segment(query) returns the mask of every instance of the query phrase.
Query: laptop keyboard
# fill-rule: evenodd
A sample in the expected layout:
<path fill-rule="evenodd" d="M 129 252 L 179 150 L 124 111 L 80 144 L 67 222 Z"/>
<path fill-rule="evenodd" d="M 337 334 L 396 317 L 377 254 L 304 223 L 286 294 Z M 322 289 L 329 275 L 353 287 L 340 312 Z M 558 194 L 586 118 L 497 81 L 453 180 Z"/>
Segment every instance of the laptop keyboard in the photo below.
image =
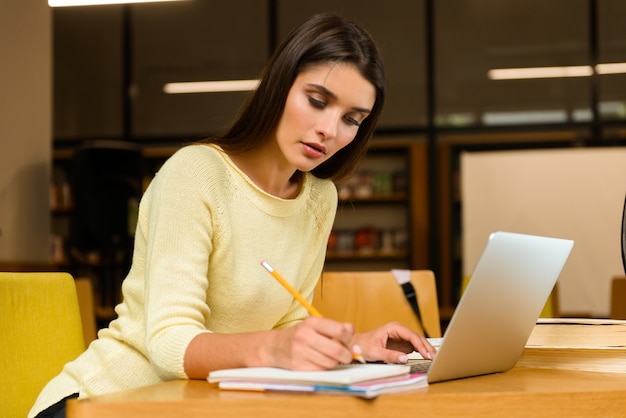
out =
<path fill-rule="evenodd" d="M 414 374 L 422 374 L 427 373 L 433 361 L 427 359 L 423 359 L 419 353 L 414 353 L 414 355 L 409 357 L 408 365 L 410 366 L 410 372 Z M 430 344 L 437 349 L 438 349 L 442 342 L 443 338 L 427 338 Z"/>
<path fill-rule="evenodd" d="M 433 347 L 438 348 L 441 344 L 443 340 L 443 338 L 441 337 L 439 338 L 427 338 L 427 340 Z"/>
<path fill-rule="evenodd" d="M 422 374 L 427 373 L 432 363 L 432 361 L 431 360 L 421 359 L 409 359 L 408 364 L 410 367 L 410 373 L 415 374 Z"/>

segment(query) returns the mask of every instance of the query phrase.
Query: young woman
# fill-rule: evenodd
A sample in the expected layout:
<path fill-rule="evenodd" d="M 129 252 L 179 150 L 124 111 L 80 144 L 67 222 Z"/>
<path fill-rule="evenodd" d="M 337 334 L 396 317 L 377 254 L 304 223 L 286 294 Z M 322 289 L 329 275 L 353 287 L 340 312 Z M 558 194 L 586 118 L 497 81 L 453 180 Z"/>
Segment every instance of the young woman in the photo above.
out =
<path fill-rule="evenodd" d="M 352 325 L 307 315 L 306 310 L 261 267 L 261 260 L 266 260 L 310 300 L 323 268 L 326 247 L 337 206 L 337 192 L 332 180 L 343 178 L 358 168 L 384 102 L 384 74 L 382 61 L 371 37 L 361 27 L 333 15 L 318 15 L 307 21 L 284 41 L 270 60 L 258 87 L 239 119 L 225 135 L 182 148 L 165 163 L 147 190 L 140 205 L 132 266 L 122 286 L 123 300 L 115 309 L 118 315 L 81 356 L 69 363 L 43 390 L 29 416 L 63 413 L 66 397 L 85 397 L 157 383 L 166 380 L 192 378 L 205 379 L 211 370 L 234 367 L 269 366 L 300 370 L 319 370 L 350 362 L 355 351 L 367 360 L 405 363 L 409 352 L 416 350 L 429 358 L 435 351 L 421 336 L 394 322 L 367 333 L 355 334 Z"/>

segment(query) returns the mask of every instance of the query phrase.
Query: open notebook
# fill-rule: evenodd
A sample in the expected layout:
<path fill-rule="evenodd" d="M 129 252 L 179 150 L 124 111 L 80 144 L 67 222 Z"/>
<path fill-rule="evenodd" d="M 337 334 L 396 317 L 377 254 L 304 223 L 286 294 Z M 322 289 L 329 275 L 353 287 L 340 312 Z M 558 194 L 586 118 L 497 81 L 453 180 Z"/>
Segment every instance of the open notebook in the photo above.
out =
<path fill-rule="evenodd" d="M 410 374 L 410 366 L 404 365 L 382 364 L 356 364 L 342 365 L 330 370 L 320 371 L 297 371 L 268 367 L 239 368 L 218 370 L 210 373 L 207 380 L 211 383 L 218 383 L 220 389 L 231 390 L 296 392 L 349 395 L 365 398 L 373 398 L 383 394 L 395 393 L 418 389 L 427 386 L 426 376 L 422 374 Z"/>
<path fill-rule="evenodd" d="M 507 371 L 516 364 L 573 247 L 572 240 L 503 232 L 496 232 L 491 234 L 464 293 L 441 340 L 433 340 L 433 345 L 439 346 L 433 361 L 414 362 L 411 372 L 427 372 L 429 383 L 486 374 Z"/>

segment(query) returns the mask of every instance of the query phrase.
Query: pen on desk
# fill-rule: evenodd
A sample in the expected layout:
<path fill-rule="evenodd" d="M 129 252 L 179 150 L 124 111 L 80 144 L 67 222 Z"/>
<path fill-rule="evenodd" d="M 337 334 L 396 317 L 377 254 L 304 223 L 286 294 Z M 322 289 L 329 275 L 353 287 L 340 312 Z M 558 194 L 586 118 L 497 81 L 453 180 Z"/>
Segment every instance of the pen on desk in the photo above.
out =
<path fill-rule="evenodd" d="M 294 288 L 266 261 L 262 261 L 261 263 L 264 268 L 304 307 L 308 311 L 310 315 L 318 317 L 322 317 L 321 313 L 315 308 Z M 365 361 L 359 353 L 353 352 L 353 358 L 361 363 L 365 363 Z"/>

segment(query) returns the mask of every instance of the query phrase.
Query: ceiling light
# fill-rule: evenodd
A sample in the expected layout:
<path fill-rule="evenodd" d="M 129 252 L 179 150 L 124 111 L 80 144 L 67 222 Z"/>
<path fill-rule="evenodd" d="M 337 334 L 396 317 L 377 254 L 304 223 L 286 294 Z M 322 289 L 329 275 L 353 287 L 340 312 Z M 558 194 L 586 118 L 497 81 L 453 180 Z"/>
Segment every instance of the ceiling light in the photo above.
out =
<path fill-rule="evenodd" d="M 581 77 L 591 76 L 593 73 L 591 66 L 563 66 L 561 67 L 537 67 L 517 68 L 495 69 L 489 70 L 487 74 L 489 79 L 494 80 L 506 80 L 525 79 L 548 78 Z M 596 65 L 596 70 L 597 74 L 615 74 L 626 73 L 626 63 L 605 63 Z"/>
<path fill-rule="evenodd" d="M 600 74 L 611 74 L 626 73 L 626 63 L 606 63 L 602 64 L 598 64 L 596 67 L 596 71 Z"/>
<path fill-rule="evenodd" d="M 140 3 L 154 2 L 175 1 L 185 1 L 183 0 L 48 0 L 48 5 L 51 7 L 59 7 L 82 6 L 104 5 L 117 4 Z"/>
<path fill-rule="evenodd" d="M 224 92 L 247 91 L 254 90 L 258 87 L 259 80 L 254 79 L 250 80 L 236 80 L 214 81 L 184 82 L 176 82 L 164 84 L 163 91 L 168 94 L 199 93 Z"/>
<path fill-rule="evenodd" d="M 484 125 L 499 125 L 522 124 L 560 123 L 563 123 L 567 121 L 567 113 L 563 110 L 538 110 L 536 111 L 496 112 L 487 112 L 483 114 L 482 121 Z"/>
<path fill-rule="evenodd" d="M 590 76 L 592 74 L 592 70 L 590 66 L 568 66 L 566 67 L 537 67 L 521 68 L 493 69 L 488 71 L 488 79 L 495 80 L 528 79 L 539 78 L 553 78 Z"/>

